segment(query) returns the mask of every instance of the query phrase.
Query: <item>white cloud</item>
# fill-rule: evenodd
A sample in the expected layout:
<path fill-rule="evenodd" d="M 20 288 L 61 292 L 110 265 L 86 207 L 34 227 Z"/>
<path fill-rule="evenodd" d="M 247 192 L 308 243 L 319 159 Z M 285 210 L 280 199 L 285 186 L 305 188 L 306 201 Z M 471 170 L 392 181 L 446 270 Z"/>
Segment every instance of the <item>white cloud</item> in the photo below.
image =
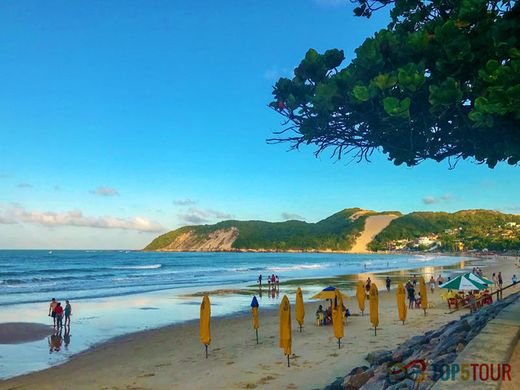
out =
<path fill-rule="evenodd" d="M 181 206 L 191 206 L 197 204 L 197 201 L 193 200 L 189 198 L 185 198 L 187 199 L 182 199 L 174 200 L 173 203 L 174 205 Z"/>
<path fill-rule="evenodd" d="M 433 196 L 427 196 L 422 199 L 423 204 L 429 205 L 433 204 L 444 203 L 448 203 L 454 200 L 455 198 L 452 194 L 446 193 L 442 195 L 437 197 Z"/>
<path fill-rule="evenodd" d="M 281 215 L 282 219 L 287 220 L 300 220 L 305 221 L 305 217 L 301 216 L 298 214 L 287 212 L 282 212 Z"/>
<path fill-rule="evenodd" d="M 115 196 L 119 195 L 119 193 L 117 189 L 110 187 L 99 187 L 95 189 L 90 191 L 90 193 L 101 196 L 109 197 L 110 196 Z"/>
<path fill-rule="evenodd" d="M 124 218 L 109 216 L 102 216 L 96 217 L 84 215 L 80 210 L 74 210 L 63 212 L 41 211 L 31 211 L 19 206 L 12 206 L 4 210 L 3 215 L 0 213 L 0 223 L 23 223 L 40 225 L 48 227 L 70 226 L 75 227 L 85 227 L 105 229 L 113 229 L 130 230 L 142 232 L 160 232 L 166 230 L 158 223 L 139 216 L 128 218 Z"/>
<path fill-rule="evenodd" d="M 179 219 L 183 222 L 189 224 L 201 224 L 210 222 L 211 220 L 220 219 L 228 219 L 233 217 L 233 215 L 215 210 L 211 209 L 203 209 L 192 207 L 187 210 L 187 213 L 182 213 L 178 214 Z"/>

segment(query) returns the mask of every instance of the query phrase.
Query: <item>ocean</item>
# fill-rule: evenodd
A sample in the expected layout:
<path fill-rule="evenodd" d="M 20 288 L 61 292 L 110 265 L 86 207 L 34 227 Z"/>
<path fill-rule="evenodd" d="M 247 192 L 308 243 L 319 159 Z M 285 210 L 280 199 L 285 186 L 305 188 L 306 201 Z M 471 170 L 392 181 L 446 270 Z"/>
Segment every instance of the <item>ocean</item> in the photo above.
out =
<path fill-rule="evenodd" d="M 420 267 L 427 265 L 436 266 L 450 264 L 461 259 L 447 256 L 419 255 L 362 255 L 340 254 L 292 253 L 159 253 L 124 251 L 18 251 L 2 250 L 0 254 L 0 306 L 27 303 L 47 302 L 53 297 L 72 300 L 102 298 L 164 290 L 187 289 L 194 290 L 214 286 L 238 286 L 256 283 L 259 275 L 263 275 L 265 284 L 267 275 L 277 274 L 282 282 L 289 279 L 330 276 Z"/>

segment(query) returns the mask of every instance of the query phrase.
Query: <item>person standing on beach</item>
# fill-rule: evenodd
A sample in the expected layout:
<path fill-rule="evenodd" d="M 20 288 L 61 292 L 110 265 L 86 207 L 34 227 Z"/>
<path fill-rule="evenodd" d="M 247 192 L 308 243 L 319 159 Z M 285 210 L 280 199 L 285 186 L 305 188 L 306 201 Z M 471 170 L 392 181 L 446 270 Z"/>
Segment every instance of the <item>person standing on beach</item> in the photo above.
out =
<path fill-rule="evenodd" d="M 262 286 L 262 275 L 260 274 L 258 278 L 259 287 L 261 288 Z"/>
<path fill-rule="evenodd" d="M 67 326 L 67 324 L 70 328 L 70 317 L 72 314 L 72 309 L 69 300 L 66 300 L 66 303 L 64 313 L 64 319 L 65 317 L 64 325 Z"/>
<path fill-rule="evenodd" d="M 413 276 L 413 285 L 415 289 L 417 282 L 417 278 L 415 274 Z"/>
<path fill-rule="evenodd" d="M 499 272 L 498 275 L 498 285 L 500 290 L 499 295 L 500 293 L 500 299 L 502 299 L 502 290 L 501 292 L 503 285 L 503 280 L 501 272 Z"/>
<path fill-rule="evenodd" d="M 415 290 L 411 282 L 409 280 L 406 286 L 406 287 L 406 288 L 408 295 L 409 304 L 408 308 L 413 310 L 416 299 L 415 298 Z"/>
<path fill-rule="evenodd" d="M 431 293 L 433 294 L 435 289 L 435 280 L 433 276 L 432 275 L 429 282 L 430 284 Z"/>
<path fill-rule="evenodd" d="M 56 325 L 58 329 L 62 328 L 63 326 L 63 306 L 62 308 L 61 303 L 58 302 L 55 308 L 56 320 Z"/>
<path fill-rule="evenodd" d="M 444 283 L 444 279 L 440 273 L 439 276 L 437 279 L 438 286 L 442 285 Z"/>
<path fill-rule="evenodd" d="M 56 299 L 54 298 L 52 298 L 49 307 L 49 311 L 48 316 L 52 316 L 53 320 L 53 326 L 56 327 L 56 316 L 55 309 L 57 305 Z"/>
<path fill-rule="evenodd" d="M 386 288 L 388 292 L 390 292 L 391 282 L 391 278 L 388 276 L 387 275 L 386 282 Z"/>
<path fill-rule="evenodd" d="M 371 284 L 371 280 L 369 276 L 366 282 L 365 287 L 367 299 L 369 299 L 369 295 Z"/>
<path fill-rule="evenodd" d="M 494 285 L 495 290 L 496 289 L 498 288 L 498 279 L 495 272 L 494 274 L 493 272 L 492 276 L 492 280 Z"/>

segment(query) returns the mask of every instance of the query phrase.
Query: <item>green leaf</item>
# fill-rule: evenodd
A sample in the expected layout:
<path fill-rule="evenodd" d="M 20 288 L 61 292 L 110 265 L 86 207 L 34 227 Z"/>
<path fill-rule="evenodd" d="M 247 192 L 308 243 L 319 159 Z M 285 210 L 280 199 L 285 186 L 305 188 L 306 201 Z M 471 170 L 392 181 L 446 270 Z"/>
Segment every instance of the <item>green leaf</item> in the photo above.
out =
<path fill-rule="evenodd" d="M 369 100 L 370 98 L 370 96 L 368 88 L 364 86 L 358 86 L 360 85 L 353 87 L 353 94 L 356 99 L 364 102 Z"/>
<path fill-rule="evenodd" d="M 379 88 L 379 89 L 384 90 L 392 88 L 396 83 L 397 81 L 396 77 L 389 74 L 381 74 L 377 76 L 373 79 L 374 84 Z"/>
<path fill-rule="evenodd" d="M 400 100 L 394 97 L 387 97 L 383 99 L 383 106 L 385 111 L 388 115 L 392 117 L 407 118 L 410 116 L 409 109 L 411 102 L 410 98 L 406 98 L 402 100 Z"/>
<path fill-rule="evenodd" d="M 424 81 L 424 69 L 413 63 L 410 63 L 405 66 L 398 69 L 398 77 L 399 85 L 404 89 L 412 92 L 416 92 L 423 85 Z"/>

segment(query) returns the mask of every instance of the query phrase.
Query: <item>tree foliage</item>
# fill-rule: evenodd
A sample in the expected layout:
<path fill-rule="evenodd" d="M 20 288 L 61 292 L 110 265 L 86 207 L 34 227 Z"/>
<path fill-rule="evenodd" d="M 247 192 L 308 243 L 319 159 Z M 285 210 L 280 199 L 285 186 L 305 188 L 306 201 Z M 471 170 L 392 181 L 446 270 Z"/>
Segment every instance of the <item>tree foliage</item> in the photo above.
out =
<path fill-rule="evenodd" d="M 517 1 L 465 0 L 440 0 L 422 1 L 402 0 L 358 1 L 355 15 L 368 17 L 377 9 L 392 3 L 391 23 L 357 48 L 353 59 L 346 67 L 344 51 L 337 49 L 328 50 L 321 54 L 311 48 L 295 70 L 293 79 L 280 78 L 273 90 L 274 99 L 270 106 L 285 117 L 283 128 L 271 142 L 290 142 L 293 149 L 305 144 L 316 145 L 316 155 L 332 147 L 332 156 L 338 158 L 349 153 L 360 160 L 367 159 L 376 148 L 380 150 L 397 165 L 405 164 L 413 166 L 427 159 L 436 160 L 469 158 L 493 168 L 501 160 L 513 165 L 520 161 L 520 6 Z"/>

